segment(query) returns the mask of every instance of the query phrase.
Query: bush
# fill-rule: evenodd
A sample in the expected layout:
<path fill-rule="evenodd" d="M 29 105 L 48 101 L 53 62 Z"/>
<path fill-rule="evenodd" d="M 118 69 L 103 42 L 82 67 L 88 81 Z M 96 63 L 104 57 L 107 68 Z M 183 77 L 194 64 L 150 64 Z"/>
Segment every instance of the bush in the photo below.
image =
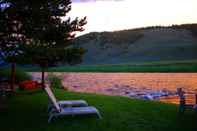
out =
<path fill-rule="evenodd" d="M 49 74 L 48 77 L 48 79 L 50 83 L 52 88 L 54 88 L 65 89 L 63 85 L 62 84 L 62 77 L 61 76 L 57 76 L 52 74 Z"/>
<path fill-rule="evenodd" d="M 21 69 L 16 69 L 16 83 L 18 83 L 25 80 L 31 80 L 32 79 L 31 75 L 27 73 Z M 11 69 L 9 68 L 1 68 L 0 71 L 0 76 L 2 77 L 6 77 L 4 78 L 10 79 Z"/>

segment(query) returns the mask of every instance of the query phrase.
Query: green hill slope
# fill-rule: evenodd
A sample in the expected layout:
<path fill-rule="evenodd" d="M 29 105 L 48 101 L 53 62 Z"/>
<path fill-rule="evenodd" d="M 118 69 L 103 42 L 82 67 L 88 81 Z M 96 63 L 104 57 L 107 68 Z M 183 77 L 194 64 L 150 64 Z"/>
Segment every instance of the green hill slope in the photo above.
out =
<path fill-rule="evenodd" d="M 75 41 L 76 45 L 83 48 L 87 51 L 84 57 L 83 64 L 120 64 L 137 62 L 158 61 L 163 61 L 186 60 L 193 60 L 197 59 L 197 24 L 186 24 L 184 25 L 179 25 L 167 27 L 151 27 L 135 29 L 131 30 L 127 30 L 112 32 L 102 32 L 100 33 L 96 32 L 87 34 L 76 38 Z"/>

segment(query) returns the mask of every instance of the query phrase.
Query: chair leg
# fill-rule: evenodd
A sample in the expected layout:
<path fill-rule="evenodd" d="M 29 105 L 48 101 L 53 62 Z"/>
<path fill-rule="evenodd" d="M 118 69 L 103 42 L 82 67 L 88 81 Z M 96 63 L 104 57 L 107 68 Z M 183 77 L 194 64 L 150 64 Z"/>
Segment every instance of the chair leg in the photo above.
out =
<path fill-rule="evenodd" d="M 58 114 L 54 113 L 55 114 L 50 114 L 49 116 L 48 123 L 52 123 L 51 122 L 56 120 L 59 116 Z"/>
<path fill-rule="evenodd" d="M 100 119 L 102 119 L 102 117 L 100 113 L 100 112 L 97 111 L 97 117 Z"/>
<path fill-rule="evenodd" d="M 49 105 L 47 109 L 48 114 L 52 109 L 53 107 Z"/>
<path fill-rule="evenodd" d="M 56 110 L 53 108 L 51 108 L 48 113 L 49 115 L 53 115 L 51 114 L 56 113 Z"/>
<path fill-rule="evenodd" d="M 49 117 L 48 122 L 49 123 L 51 123 L 54 118 L 55 117 L 51 114 Z"/>

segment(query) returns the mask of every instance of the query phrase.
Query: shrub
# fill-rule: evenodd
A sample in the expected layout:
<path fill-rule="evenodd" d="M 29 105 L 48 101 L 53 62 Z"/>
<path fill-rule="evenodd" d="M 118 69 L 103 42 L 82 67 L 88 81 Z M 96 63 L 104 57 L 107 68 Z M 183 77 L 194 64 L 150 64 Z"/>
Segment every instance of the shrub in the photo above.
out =
<path fill-rule="evenodd" d="M 61 76 L 57 76 L 52 74 L 49 74 L 48 77 L 48 79 L 50 83 L 52 88 L 54 88 L 65 89 L 63 85 L 62 84 L 62 77 Z"/>
<path fill-rule="evenodd" d="M 31 75 L 27 73 L 21 69 L 16 69 L 16 83 L 18 83 L 25 80 L 31 80 L 32 79 Z M 10 68 L 1 68 L 0 71 L 0 76 L 3 77 L 4 77 L 8 79 L 10 78 L 10 74 L 11 74 Z"/>

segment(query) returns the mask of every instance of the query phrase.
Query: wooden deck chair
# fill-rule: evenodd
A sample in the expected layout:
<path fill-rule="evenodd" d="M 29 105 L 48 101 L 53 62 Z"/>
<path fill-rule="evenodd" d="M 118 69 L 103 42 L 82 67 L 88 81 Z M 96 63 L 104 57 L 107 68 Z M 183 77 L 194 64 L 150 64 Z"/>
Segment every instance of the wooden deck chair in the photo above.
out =
<path fill-rule="evenodd" d="M 60 105 L 57 101 L 50 88 L 47 84 L 44 88 L 48 95 L 50 100 L 53 105 L 54 108 L 50 111 L 49 116 L 48 122 L 50 123 L 50 122 L 55 119 L 53 118 L 59 118 L 57 117 L 72 115 L 70 116 L 79 115 L 85 115 L 94 114 L 98 116 L 98 118 L 101 118 L 101 116 L 99 112 L 96 108 L 92 106 L 78 107 L 68 107 L 60 106 Z"/>

